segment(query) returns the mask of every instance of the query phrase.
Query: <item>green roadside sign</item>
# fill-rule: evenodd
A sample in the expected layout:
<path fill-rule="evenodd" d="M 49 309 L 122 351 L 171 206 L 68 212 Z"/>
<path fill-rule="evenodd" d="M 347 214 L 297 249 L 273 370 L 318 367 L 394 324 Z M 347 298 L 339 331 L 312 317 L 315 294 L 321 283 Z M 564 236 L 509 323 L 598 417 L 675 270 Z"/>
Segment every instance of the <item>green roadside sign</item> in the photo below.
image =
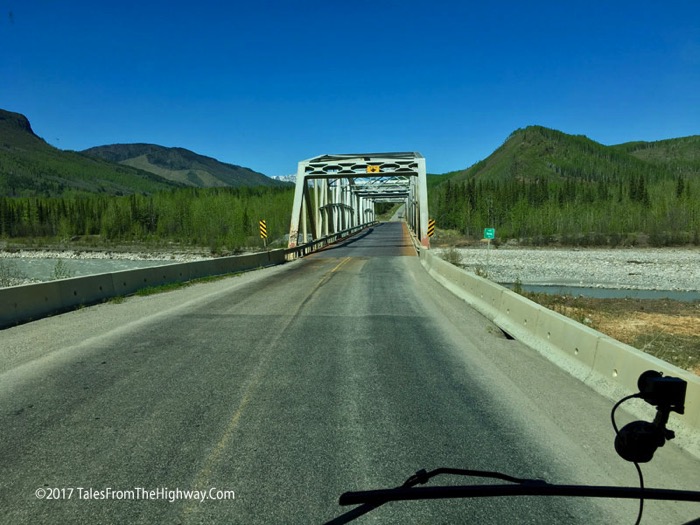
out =
<path fill-rule="evenodd" d="M 495 229 L 493 228 L 485 228 L 484 231 L 484 239 L 494 239 L 495 237 Z"/>

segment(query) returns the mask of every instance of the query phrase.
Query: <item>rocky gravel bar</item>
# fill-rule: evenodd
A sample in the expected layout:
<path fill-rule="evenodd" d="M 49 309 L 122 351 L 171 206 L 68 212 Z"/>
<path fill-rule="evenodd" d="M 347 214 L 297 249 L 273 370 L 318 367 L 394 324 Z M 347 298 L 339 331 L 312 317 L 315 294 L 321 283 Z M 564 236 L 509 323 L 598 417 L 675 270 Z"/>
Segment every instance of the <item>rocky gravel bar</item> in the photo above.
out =
<path fill-rule="evenodd" d="M 700 249 L 681 248 L 677 249 L 529 249 L 502 247 L 498 249 L 480 247 L 456 249 L 461 259 L 461 266 L 470 271 L 487 275 L 489 279 L 501 283 L 520 283 L 528 285 L 556 285 L 619 289 L 700 291 Z M 438 255 L 449 260 L 449 249 L 438 249 Z"/>
<path fill-rule="evenodd" d="M 211 258 L 201 253 L 176 251 L 165 252 L 157 251 L 129 252 L 125 251 L 65 250 L 54 250 L 48 249 L 40 250 L 24 249 L 22 250 L 0 250 L 0 287 L 15 286 L 42 282 L 59 278 L 74 277 L 124 270 L 183 262 L 191 262 Z"/>
<path fill-rule="evenodd" d="M 0 259 L 36 258 L 39 259 L 54 259 L 77 260 L 83 259 L 104 260 L 129 260 L 133 261 L 146 260 L 176 262 L 188 262 L 212 258 L 201 254 L 189 252 L 136 252 L 110 251 L 93 251 L 69 250 L 65 251 L 55 250 L 26 250 L 8 251 L 0 250 Z"/>
<path fill-rule="evenodd" d="M 597 249 L 535 248 L 529 249 L 505 247 L 495 248 L 478 247 L 455 249 L 461 260 L 460 265 L 470 271 L 487 275 L 489 279 L 501 283 L 520 283 L 528 285 L 552 285 L 620 289 L 699 291 L 700 287 L 700 249 L 634 249 Z M 210 258 L 200 253 L 174 252 L 146 252 L 136 253 L 122 252 L 30 250 L 10 251 L 0 250 L 0 259 L 35 258 L 74 260 L 84 259 L 139 260 L 160 260 L 166 263 L 195 261 Z M 449 259 L 450 249 L 436 249 L 438 256 Z"/>

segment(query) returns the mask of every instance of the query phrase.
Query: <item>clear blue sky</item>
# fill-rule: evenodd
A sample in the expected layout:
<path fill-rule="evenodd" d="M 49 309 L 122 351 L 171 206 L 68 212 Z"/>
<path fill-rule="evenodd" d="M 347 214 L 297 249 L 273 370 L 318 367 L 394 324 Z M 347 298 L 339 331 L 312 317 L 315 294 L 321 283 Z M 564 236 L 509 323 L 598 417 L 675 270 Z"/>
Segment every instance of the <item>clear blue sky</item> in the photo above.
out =
<path fill-rule="evenodd" d="M 0 0 L 0 108 L 26 114 L 36 133 L 58 148 L 77 150 L 110 143 L 145 142 L 182 147 L 274 176 L 296 172 L 297 161 L 325 153 L 419 151 L 427 158 L 428 172 L 439 173 L 464 168 L 487 156 L 516 129 L 536 123 L 610 144 L 700 134 L 700 1 L 466 1 L 417 0 L 285 1 L 261 0 L 236 1 L 62 0 Z"/>

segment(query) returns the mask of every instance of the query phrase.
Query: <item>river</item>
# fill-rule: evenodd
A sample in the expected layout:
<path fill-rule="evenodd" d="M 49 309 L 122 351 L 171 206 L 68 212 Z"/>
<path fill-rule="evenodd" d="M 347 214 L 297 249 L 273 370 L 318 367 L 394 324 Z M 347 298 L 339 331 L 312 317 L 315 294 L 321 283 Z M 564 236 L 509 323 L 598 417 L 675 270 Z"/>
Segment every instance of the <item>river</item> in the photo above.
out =
<path fill-rule="evenodd" d="M 674 290 L 618 289 L 620 288 L 599 288 L 575 286 L 556 285 L 517 284 L 524 292 L 539 293 L 543 293 L 553 295 L 564 295 L 579 296 L 602 299 L 617 299 L 621 298 L 640 299 L 670 299 L 680 301 L 689 302 L 700 301 L 700 291 Z M 499 283 L 511 289 L 516 287 L 515 283 Z"/>

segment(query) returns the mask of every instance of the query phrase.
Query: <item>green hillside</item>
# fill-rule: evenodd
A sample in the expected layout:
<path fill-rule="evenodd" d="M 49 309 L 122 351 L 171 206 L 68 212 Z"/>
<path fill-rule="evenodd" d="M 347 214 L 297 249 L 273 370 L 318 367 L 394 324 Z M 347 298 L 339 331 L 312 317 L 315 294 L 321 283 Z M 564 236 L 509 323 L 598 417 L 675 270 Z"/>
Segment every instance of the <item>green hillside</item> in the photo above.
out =
<path fill-rule="evenodd" d="M 281 186 L 285 184 L 245 167 L 220 162 L 214 158 L 203 156 L 183 148 L 171 148 L 150 144 L 116 144 L 96 147 L 83 151 L 84 154 L 111 162 L 126 165 L 147 171 L 171 181 L 189 186 L 204 187 Z"/>
<path fill-rule="evenodd" d="M 54 196 L 77 192 L 101 193 L 116 195 L 136 193 L 148 193 L 180 186 L 164 180 L 151 173 L 127 166 L 116 165 L 75 152 L 60 150 L 49 145 L 34 133 L 26 116 L 0 109 L 0 196 Z"/>
<path fill-rule="evenodd" d="M 539 126 L 532 126 L 514 131 L 502 145 L 486 159 L 465 170 L 453 172 L 451 177 L 453 181 L 475 178 L 486 181 L 533 181 L 537 180 L 560 181 L 571 179 L 590 181 L 613 180 L 642 174 L 648 177 L 663 177 L 669 175 L 662 165 L 648 162 L 636 155 L 632 155 L 622 147 L 607 147 L 582 135 L 572 135 Z"/>
<path fill-rule="evenodd" d="M 20 114 L 0 110 L 0 240 L 18 245 L 39 243 L 63 245 L 68 242 L 107 248 L 115 244 L 206 246 L 216 253 L 228 253 L 262 244 L 257 229 L 260 218 L 267 221 L 270 240 L 280 242 L 289 225 L 294 188 L 292 184 L 275 181 L 246 168 L 225 164 L 183 149 L 138 144 L 110 146 L 98 149 L 103 158 L 58 149 L 49 145 L 34 133 L 27 118 Z M 179 172 L 185 172 L 184 184 L 176 178 Z M 124 160 L 131 161 L 136 167 L 118 163 Z M 190 186 L 215 186 L 204 188 Z"/>
<path fill-rule="evenodd" d="M 607 147 L 584 136 L 576 136 L 537 126 L 514 131 L 492 155 L 467 169 L 446 174 L 441 181 L 431 180 L 430 203 L 431 214 L 442 228 L 456 229 L 474 239 L 480 238 L 485 227 L 496 227 L 499 240 L 514 239 L 537 243 L 561 242 L 569 244 L 632 244 L 643 241 L 655 245 L 700 244 L 700 137 L 688 137 L 649 143 L 639 142 Z"/>
<path fill-rule="evenodd" d="M 644 161 L 664 167 L 673 174 L 694 177 L 700 176 L 700 135 L 650 142 L 634 142 L 622 144 L 615 147 L 618 149 Z"/>

